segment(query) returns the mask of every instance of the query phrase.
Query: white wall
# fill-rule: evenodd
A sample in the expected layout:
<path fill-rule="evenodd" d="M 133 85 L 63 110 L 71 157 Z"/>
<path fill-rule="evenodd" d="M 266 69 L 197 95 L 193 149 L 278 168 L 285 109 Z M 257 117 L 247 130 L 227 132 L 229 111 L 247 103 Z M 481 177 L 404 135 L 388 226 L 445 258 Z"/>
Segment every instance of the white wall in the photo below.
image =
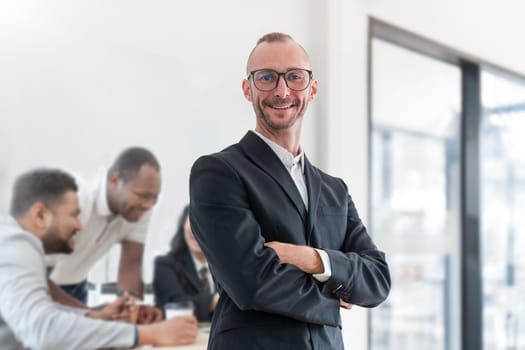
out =
<path fill-rule="evenodd" d="M 270 0 L 259 2 L 229 0 L 219 1 L 166 0 L 66 1 L 32 1 L 2 0 L 0 4 L 0 191 L 0 214 L 6 211 L 11 183 L 15 175 L 35 165 L 55 165 L 89 175 L 102 165 L 108 165 L 119 151 L 128 145 L 139 144 L 150 148 L 158 155 L 163 167 L 163 189 L 148 241 L 148 262 L 154 251 L 166 249 L 179 211 L 187 200 L 187 178 L 190 166 L 198 155 L 215 151 L 239 139 L 254 123 L 251 107 L 242 97 L 240 83 L 245 74 L 245 61 L 257 38 L 269 31 L 289 32 L 310 51 L 315 72 L 320 81 L 320 94 L 308 113 L 303 145 L 310 157 L 325 170 L 343 177 L 347 182 L 363 218 L 367 218 L 367 146 L 366 83 L 368 19 L 370 15 L 483 59 L 525 74 L 525 46 L 523 41 L 525 5 L 519 0 L 446 0 L 438 1 L 404 0 Z M 366 311 L 355 308 L 344 314 L 345 339 L 350 349 L 366 349 Z M 145 266 L 147 280 L 152 272 Z"/>
<path fill-rule="evenodd" d="M 153 252 L 166 250 L 181 208 L 189 200 L 187 179 L 192 162 L 200 155 L 216 151 L 240 139 L 246 131 L 255 125 L 251 106 L 241 94 L 241 82 L 244 77 L 247 56 L 259 37 L 268 31 L 283 31 L 292 34 L 312 52 L 316 51 L 310 36 L 311 6 L 304 6 L 304 1 L 279 2 L 278 11 L 256 3 L 248 5 L 245 1 L 216 2 L 180 1 L 37 1 L 21 2 L 13 0 L 0 2 L 0 107 L 1 135 L 0 192 L 7 194 L 14 177 L 23 170 L 39 165 L 60 166 L 90 177 L 103 165 L 108 166 L 119 151 L 130 145 L 144 145 L 156 153 L 162 165 L 163 187 L 148 241 L 146 280 L 151 280 L 151 260 Z M 316 154 L 315 119 L 308 118 L 305 146 L 314 159 Z M 0 200 L 0 211 L 5 213 L 9 197 L 4 194 Z"/>

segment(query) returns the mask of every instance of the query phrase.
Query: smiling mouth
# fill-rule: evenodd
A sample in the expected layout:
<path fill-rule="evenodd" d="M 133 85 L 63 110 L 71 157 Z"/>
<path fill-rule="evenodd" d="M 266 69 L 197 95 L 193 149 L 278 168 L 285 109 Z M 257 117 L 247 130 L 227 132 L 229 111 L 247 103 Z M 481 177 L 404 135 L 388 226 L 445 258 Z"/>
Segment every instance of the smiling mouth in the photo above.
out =
<path fill-rule="evenodd" d="M 280 110 L 286 110 L 291 108 L 295 106 L 294 105 L 291 105 L 287 106 L 269 106 L 273 109 Z"/>
<path fill-rule="evenodd" d="M 294 108 L 298 105 L 298 101 L 296 101 L 293 99 L 282 99 L 274 98 L 276 99 L 272 99 L 264 101 L 264 105 L 268 108 L 270 108 L 277 111 L 285 111 Z"/>

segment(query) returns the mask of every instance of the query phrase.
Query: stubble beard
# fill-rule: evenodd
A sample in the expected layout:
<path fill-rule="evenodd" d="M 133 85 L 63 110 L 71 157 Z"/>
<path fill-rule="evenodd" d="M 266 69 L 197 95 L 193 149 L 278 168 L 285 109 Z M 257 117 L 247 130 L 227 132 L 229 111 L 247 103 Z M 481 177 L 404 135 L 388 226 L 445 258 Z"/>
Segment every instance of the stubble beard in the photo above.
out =
<path fill-rule="evenodd" d="M 69 254 L 73 252 L 73 248 L 69 245 L 69 240 L 65 241 L 61 239 L 54 227 L 53 227 L 45 233 L 43 240 L 43 243 L 45 252 L 49 254 L 53 254 L 60 253 Z M 76 233 L 72 232 L 71 237 Z"/>
<path fill-rule="evenodd" d="M 276 131 L 280 131 L 289 129 L 294 126 L 299 119 L 302 118 L 305 112 L 307 105 L 304 105 L 302 109 L 297 112 L 295 116 L 286 123 L 285 124 L 273 122 L 270 115 L 264 112 L 263 108 L 258 104 L 255 106 L 256 118 L 263 122 L 261 123 L 265 126 L 271 130 Z M 293 103 L 297 106 L 300 104 L 298 100 Z M 272 108 L 269 105 L 268 108 Z"/>

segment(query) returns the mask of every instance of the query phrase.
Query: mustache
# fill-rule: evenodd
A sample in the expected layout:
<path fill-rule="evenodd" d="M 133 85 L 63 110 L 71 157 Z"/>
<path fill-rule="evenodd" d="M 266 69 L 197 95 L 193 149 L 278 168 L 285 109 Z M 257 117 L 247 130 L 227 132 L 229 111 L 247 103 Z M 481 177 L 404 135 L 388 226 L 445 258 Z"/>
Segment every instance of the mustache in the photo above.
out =
<path fill-rule="evenodd" d="M 265 100 L 264 103 L 266 105 L 282 105 L 291 104 L 298 105 L 299 103 L 297 99 L 285 98 L 287 99 L 275 98 L 271 98 L 273 99 Z"/>

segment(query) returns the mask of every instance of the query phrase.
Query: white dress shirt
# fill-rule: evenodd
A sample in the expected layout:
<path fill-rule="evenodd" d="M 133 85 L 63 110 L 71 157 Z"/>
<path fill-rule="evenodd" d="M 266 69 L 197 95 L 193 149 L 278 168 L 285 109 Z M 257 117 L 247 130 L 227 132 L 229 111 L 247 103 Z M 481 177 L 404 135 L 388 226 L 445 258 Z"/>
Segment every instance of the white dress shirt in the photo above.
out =
<path fill-rule="evenodd" d="M 91 268 L 116 244 L 126 240 L 144 244 L 151 214 L 151 209 L 136 223 L 127 222 L 123 217 L 114 215 L 109 209 L 106 190 L 106 171 L 101 171 L 94 184 L 89 184 L 79 177 L 75 177 L 79 188 L 78 192 L 80 211 L 79 218 L 83 227 L 74 237 L 75 244 L 73 253 L 69 254 L 47 255 L 47 264 L 54 267 L 50 277 L 57 285 L 68 285 L 80 283 L 86 278 Z"/>
<path fill-rule="evenodd" d="M 208 264 L 207 261 L 203 263 L 199 260 L 190 252 L 190 254 L 194 263 L 197 273 L 200 279 L 201 277 L 200 272 L 202 268 L 206 268 L 207 270 L 206 277 L 208 281 L 210 288 L 210 294 L 213 294 L 215 290 L 214 285 L 213 278 L 209 270 Z"/>
<path fill-rule="evenodd" d="M 43 244 L 41 240 L 31 233 L 24 231 L 14 219 L 9 218 L 0 221 L 0 287 L 0 345 L 0 349 L 5 350 L 44 349 L 59 349 L 66 350 L 129 347 L 134 344 L 135 330 L 134 325 L 121 322 L 110 322 L 88 318 L 82 315 L 86 310 L 71 308 L 53 301 L 47 283 Z"/>
<path fill-rule="evenodd" d="M 301 150 L 299 154 L 295 156 L 286 149 L 254 130 L 252 131 L 263 140 L 274 152 L 281 161 L 287 170 L 295 184 L 299 192 L 307 210 L 308 210 L 308 193 L 304 173 L 304 152 Z M 313 274 L 312 276 L 321 282 L 327 281 L 331 276 L 331 266 L 328 254 L 324 250 L 315 248 L 320 257 L 323 265 L 324 272 L 319 274 Z"/>

